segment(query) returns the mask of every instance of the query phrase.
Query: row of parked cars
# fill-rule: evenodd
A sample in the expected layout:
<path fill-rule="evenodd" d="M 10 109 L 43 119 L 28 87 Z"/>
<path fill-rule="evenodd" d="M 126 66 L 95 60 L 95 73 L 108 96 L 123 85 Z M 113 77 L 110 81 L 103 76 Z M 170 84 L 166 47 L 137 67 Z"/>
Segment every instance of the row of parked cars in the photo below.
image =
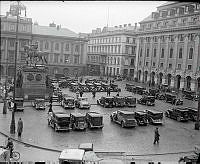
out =
<path fill-rule="evenodd" d="M 70 131 L 71 129 L 74 130 L 86 130 L 87 128 L 91 129 L 93 128 L 97 128 L 101 129 L 104 127 L 103 122 L 103 117 L 100 113 L 96 112 L 87 112 L 86 114 L 78 113 L 72 113 L 68 114 L 65 112 L 61 110 L 57 110 L 53 109 L 52 112 L 49 112 L 48 117 L 48 125 L 52 127 L 55 131 Z"/>

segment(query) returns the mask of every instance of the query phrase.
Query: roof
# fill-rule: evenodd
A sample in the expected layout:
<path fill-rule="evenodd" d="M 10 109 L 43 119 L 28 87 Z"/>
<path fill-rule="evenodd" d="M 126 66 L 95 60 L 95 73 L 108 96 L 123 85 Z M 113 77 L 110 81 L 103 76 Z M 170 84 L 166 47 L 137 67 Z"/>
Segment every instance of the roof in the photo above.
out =
<path fill-rule="evenodd" d="M 33 25 L 32 28 L 32 34 L 45 35 L 52 36 L 67 37 L 79 37 L 77 36 L 79 35 L 74 32 L 66 28 L 61 28 L 57 29 L 57 27 L 42 26 L 38 25 Z"/>
<path fill-rule="evenodd" d="M 64 149 L 61 153 L 59 159 L 72 160 L 82 161 L 84 156 L 85 151 L 81 149 Z"/>
<path fill-rule="evenodd" d="M 144 18 L 141 22 L 150 21 L 152 20 L 152 16 L 151 13 L 148 17 Z"/>
<path fill-rule="evenodd" d="M 91 116 L 95 116 L 93 117 L 98 116 L 103 116 L 99 113 L 95 112 L 89 112 L 87 113 Z"/>
<path fill-rule="evenodd" d="M 126 114 L 134 114 L 134 112 L 133 111 L 123 110 L 118 110 L 118 111 L 123 113 Z"/>
<path fill-rule="evenodd" d="M 81 113 L 71 113 L 71 115 L 78 117 L 85 117 L 85 115 Z"/>
<path fill-rule="evenodd" d="M 93 143 L 82 143 L 80 144 L 79 145 L 79 149 L 93 149 Z"/>
<path fill-rule="evenodd" d="M 153 113 L 163 113 L 163 112 L 151 109 L 146 110 L 149 111 Z"/>

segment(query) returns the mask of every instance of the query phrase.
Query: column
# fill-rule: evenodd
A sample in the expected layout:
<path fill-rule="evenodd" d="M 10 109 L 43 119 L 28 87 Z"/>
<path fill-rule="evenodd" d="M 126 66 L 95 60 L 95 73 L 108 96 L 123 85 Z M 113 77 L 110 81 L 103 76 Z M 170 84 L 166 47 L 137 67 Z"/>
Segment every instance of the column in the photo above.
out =
<path fill-rule="evenodd" d="M 136 41 L 136 53 L 135 64 L 136 66 L 135 71 L 138 72 L 138 69 L 139 65 L 137 64 L 139 64 L 138 60 L 139 62 L 140 49 L 141 49 L 140 42 L 140 38 L 137 38 Z"/>
<path fill-rule="evenodd" d="M 174 76 L 171 77 L 171 82 L 170 87 L 174 88 Z"/>
<path fill-rule="evenodd" d="M 8 64 L 6 64 L 8 61 L 8 38 L 5 38 L 5 45 L 4 48 L 5 50 L 4 53 L 5 51 L 4 55 L 4 59 L 5 63 L 4 68 L 4 74 L 2 75 L 5 75 L 9 72 L 7 71 L 8 67 L 7 69 L 6 66 Z M 3 60 L 3 59 L 2 58 L 2 60 Z"/>
<path fill-rule="evenodd" d="M 154 47 L 153 49 L 153 39 L 154 38 L 150 37 L 150 42 L 149 55 L 150 61 L 149 62 L 150 66 L 149 69 L 150 67 L 149 71 L 151 74 L 152 70 L 152 63 L 153 51 Z"/>
<path fill-rule="evenodd" d="M 187 59 L 188 53 L 187 55 L 188 45 L 188 35 L 185 35 L 184 41 L 184 45 L 183 58 L 183 70 L 184 72 L 187 68 Z"/>
<path fill-rule="evenodd" d="M 167 70 L 168 66 L 168 58 L 169 44 L 169 36 L 167 36 L 166 39 L 166 43 L 167 43 L 164 53 L 165 62 L 164 65 L 164 69 Z"/>
<path fill-rule="evenodd" d="M 184 88 L 184 81 L 185 77 L 181 77 L 180 84 L 180 89 Z"/>
<path fill-rule="evenodd" d="M 192 78 L 191 81 L 191 91 L 195 91 L 195 79 Z"/>
<path fill-rule="evenodd" d="M 175 35 L 175 40 L 174 53 L 175 57 L 174 60 L 175 58 L 174 62 L 173 71 L 176 71 L 177 60 L 178 56 L 178 37 L 179 36 Z"/>
<path fill-rule="evenodd" d="M 198 63 L 200 57 L 198 53 L 199 47 L 199 43 L 200 45 L 199 40 L 199 34 L 196 34 L 195 39 L 194 53 L 193 56 L 194 60 L 193 58 L 193 64 L 192 69 L 193 67 L 193 73 L 195 73 L 199 70 L 198 65 L 199 67 L 200 63 Z"/>
<path fill-rule="evenodd" d="M 156 64 L 157 70 L 159 70 L 160 57 L 161 47 L 161 37 L 162 36 L 158 37 L 158 44 L 157 55 L 156 59 L 157 57 Z"/>

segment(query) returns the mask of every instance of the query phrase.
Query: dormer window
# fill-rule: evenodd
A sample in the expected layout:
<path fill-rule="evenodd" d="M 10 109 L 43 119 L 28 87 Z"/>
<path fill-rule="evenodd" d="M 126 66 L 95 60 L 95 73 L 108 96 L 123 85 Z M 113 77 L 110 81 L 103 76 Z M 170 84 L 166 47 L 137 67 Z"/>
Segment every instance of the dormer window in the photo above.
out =
<path fill-rule="evenodd" d="M 194 13 L 194 7 L 195 6 L 191 5 L 189 6 L 188 7 L 188 12 L 190 13 Z"/>
<path fill-rule="evenodd" d="M 183 15 L 184 13 L 184 8 L 180 7 L 179 10 L 179 15 Z"/>

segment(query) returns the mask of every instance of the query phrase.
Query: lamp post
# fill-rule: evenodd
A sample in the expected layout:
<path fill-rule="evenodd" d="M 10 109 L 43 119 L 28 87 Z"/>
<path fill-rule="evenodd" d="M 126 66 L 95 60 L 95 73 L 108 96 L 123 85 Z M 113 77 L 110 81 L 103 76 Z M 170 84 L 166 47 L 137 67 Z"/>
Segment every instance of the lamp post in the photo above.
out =
<path fill-rule="evenodd" d="M 199 130 L 200 126 L 200 88 L 199 90 L 198 93 L 199 91 L 198 96 L 198 108 L 197 117 L 197 121 L 195 123 L 195 130 Z"/>
<path fill-rule="evenodd" d="M 7 54 L 6 65 L 6 73 L 5 86 L 5 94 L 4 101 L 3 110 L 3 114 L 7 114 L 7 100 L 8 92 L 7 88 L 8 78 L 8 70 L 7 72 L 8 66 L 8 56 Z"/>
<path fill-rule="evenodd" d="M 15 52 L 14 69 L 14 84 L 13 99 L 14 107 L 12 111 L 12 116 L 10 128 L 10 133 L 13 134 L 15 133 L 15 111 L 17 106 L 16 105 L 15 99 L 16 95 L 16 80 L 17 66 L 18 44 L 18 31 L 19 21 L 20 15 L 22 10 L 25 10 L 26 13 L 26 8 L 21 3 L 20 5 L 20 1 L 17 1 L 17 5 L 16 3 L 11 5 L 10 6 L 10 14 L 13 16 L 17 16 L 16 33 L 16 37 Z"/>

